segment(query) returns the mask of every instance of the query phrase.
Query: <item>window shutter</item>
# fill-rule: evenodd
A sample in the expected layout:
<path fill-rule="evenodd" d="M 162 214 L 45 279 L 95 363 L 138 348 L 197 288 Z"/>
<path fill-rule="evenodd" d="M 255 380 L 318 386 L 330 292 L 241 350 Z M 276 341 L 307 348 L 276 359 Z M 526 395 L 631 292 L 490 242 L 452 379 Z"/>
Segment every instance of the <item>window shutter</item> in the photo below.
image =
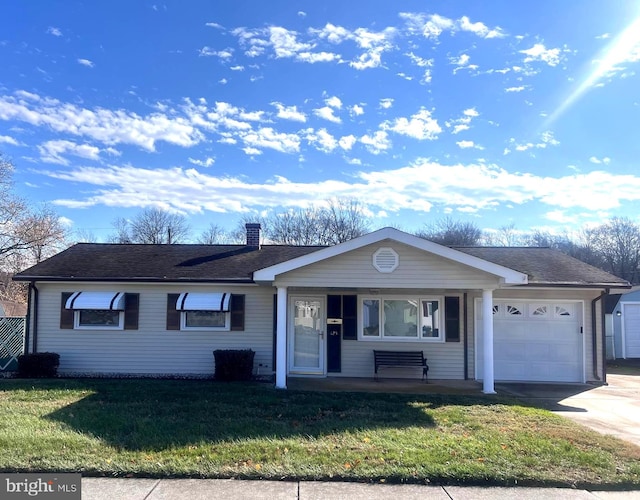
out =
<path fill-rule="evenodd" d="M 460 297 L 445 297 L 445 328 L 446 342 L 460 342 L 460 328 L 461 324 L 460 317 Z"/>
<path fill-rule="evenodd" d="M 357 340 L 357 295 L 343 295 L 342 300 L 343 337 L 344 340 Z"/>
<path fill-rule="evenodd" d="M 125 296 L 124 327 L 125 330 L 138 330 L 139 303 L 139 293 L 126 293 Z"/>
<path fill-rule="evenodd" d="M 244 331 L 245 315 L 245 295 L 240 295 L 232 294 L 231 299 L 230 313 L 231 315 L 230 321 L 231 325 L 230 329 L 233 331 Z"/>
<path fill-rule="evenodd" d="M 66 309 L 65 306 L 67 299 L 73 294 L 70 292 L 63 292 L 61 295 L 60 323 L 60 329 L 74 329 L 74 311 L 70 309 Z"/>
<path fill-rule="evenodd" d="M 167 304 L 166 327 L 167 330 L 180 330 L 180 321 L 181 313 L 176 309 L 176 305 L 179 295 L 180 294 L 167 294 Z"/>

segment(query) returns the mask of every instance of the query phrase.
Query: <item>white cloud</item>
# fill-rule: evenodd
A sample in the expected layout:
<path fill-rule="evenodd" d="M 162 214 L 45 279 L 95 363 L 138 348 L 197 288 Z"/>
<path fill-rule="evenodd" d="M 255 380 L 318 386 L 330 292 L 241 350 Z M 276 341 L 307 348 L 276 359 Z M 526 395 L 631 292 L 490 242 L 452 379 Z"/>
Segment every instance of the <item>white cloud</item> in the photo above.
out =
<path fill-rule="evenodd" d="M 248 155 L 251 156 L 263 155 L 262 151 L 254 147 L 245 147 L 241 149 Z"/>
<path fill-rule="evenodd" d="M 43 97 L 24 91 L 17 91 L 14 96 L 0 96 L 0 120 L 12 120 L 25 122 L 37 127 L 45 127 L 60 133 L 65 133 L 77 136 L 84 136 L 108 145 L 125 144 L 132 144 L 154 152 L 156 142 L 161 141 L 185 147 L 192 146 L 203 140 L 204 136 L 187 118 L 159 113 L 142 116 L 121 109 L 111 110 L 102 108 L 88 109 L 47 97 Z"/>
<path fill-rule="evenodd" d="M 470 124 L 473 118 L 479 117 L 478 111 L 474 108 L 468 108 L 463 111 L 463 115 L 461 118 L 449 120 L 444 123 L 448 128 L 452 128 L 452 134 L 457 134 L 463 131 L 470 129 Z"/>
<path fill-rule="evenodd" d="M 456 142 L 459 148 L 464 149 L 474 148 L 475 149 L 482 150 L 485 148 L 482 146 L 478 145 L 473 142 L 475 141 L 466 140 Z"/>
<path fill-rule="evenodd" d="M 331 97 L 326 99 L 325 102 L 328 106 L 338 109 L 342 109 L 342 102 L 338 97 L 334 96 Z"/>
<path fill-rule="evenodd" d="M 200 160 L 189 157 L 188 160 L 190 163 L 207 168 L 212 166 L 215 162 L 215 159 L 212 157 L 208 157 L 204 160 Z"/>
<path fill-rule="evenodd" d="M 517 142 L 514 138 L 509 139 L 509 144 L 517 151 L 521 152 L 526 151 L 532 149 L 545 149 L 549 146 L 556 146 L 561 143 L 556 139 L 551 131 L 546 131 L 540 134 L 540 140 L 536 143 L 531 142 L 521 143 Z M 505 155 L 511 152 L 511 148 L 506 148 L 504 152 Z"/>
<path fill-rule="evenodd" d="M 357 138 L 353 135 L 347 135 L 349 136 L 344 136 L 340 138 L 339 142 L 338 142 L 340 147 L 344 150 L 347 151 L 351 150 L 354 145 L 357 141 Z"/>
<path fill-rule="evenodd" d="M 300 146 L 300 139 L 296 134 L 278 133 L 273 128 L 268 127 L 262 128 L 255 131 L 244 132 L 239 136 L 246 146 L 259 149 L 269 148 L 284 153 L 292 153 L 299 152 Z"/>
<path fill-rule="evenodd" d="M 324 107 L 313 110 L 314 114 L 319 117 L 326 120 L 330 121 L 334 123 L 341 123 L 342 120 L 337 116 L 335 116 L 334 112 L 334 108 L 328 106 L 324 106 Z"/>
<path fill-rule="evenodd" d="M 338 146 L 338 142 L 325 128 L 315 131 L 312 129 L 307 129 L 305 132 L 305 137 L 309 143 L 313 145 L 318 149 L 326 153 L 329 153 L 335 150 Z"/>
<path fill-rule="evenodd" d="M 501 38 L 506 36 L 502 29 L 498 27 L 491 29 L 481 22 L 472 23 L 468 17 L 464 16 L 458 20 L 458 26 L 460 30 L 465 31 L 471 32 L 482 38 L 488 38 L 486 39 L 497 38 Z"/>
<path fill-rule="evenodd" d="M 208 57 L 215 56 L 221 58 L 219 59 L 227 60 L 233 57 L 234 48 L 228 48 L 221 50 L 217 51 L 207 46 L 206 46 L 199 50 L 199 56 L 204 57 Z"/>
<path fill-rule="evenodd" d="M 392 131 L 399 134 L 404 135 L 420 140 L 432 140 L 437 139 L 442 130 L 436 119 L 433 118 L 430 111 L 423 108 L 408 119 L 404 117 L 398 118 L 391 122 L 384 122 L 383 129 Z"/>
<path fill-rule="evenodd" d="M 360 116 L 364 114 L 364 110 L 363 106 L 355 104 L 349 108 L 348 108 L 351 115 L 352 116 Z"/>
<path fill-rule="evenodd" d="M 305 182 L 294 182 L 281 176 L 259 183 L 242 178 L 210 175 L 193 169 L 144 169 L 131 166 L 83 167 L 42 173 L 52 178 L 94 186 L 92 193 L 85 188 L 75 190 L 76 197 L 55 200 L 54 204 L 75 208 L 102 205 L 114 207 L 141 207 L 165 204 L 167 208 L 183 212 L 213 211 L 223 213 L 279 207 L 307 206 L 334 196 L 365 200 L 369 210 L 428 212 L 433 206 L 470 212 L 486 209 L 493 213 L 499 207 L 538 202 L 549 205 L 551 217 L 560 217 L 561 211 L 576 210 L 587 212 L 616 209 L 623 202 L 640 202 L 640 176 L 620 175 L 602 171 L 563 176 L 541 176 L 528 173 L 511 173 L 496 165 L 478 164 L 456 164 L 444 165 L 421 158 L 412 164 L 394 169 L 358 172 L 350 180 L 312 178 Z M 246 147 L 247 154 L 259 155 L 260 151 Z"/>
<path fill-rule="evenodd" d="M 515 87 L 509 87 L 505 89 L 505 92 L 509 93 L 516 92 L 520 92 L 524 90 L 525 90 L 525 86 L 519 86 Z"/>
<path fill-rule="evenodd" d="M 298 111 L 297 106 L 285 106 L 281 103 L 277 102 L 270 103 L 278 109 L 277 117 L 279 118 L 293 121 L 302 122 L 306 122 L 306 115 L 302 112 Z"/>
<path fill-rule="evenodd" d="M 71 141 L 63 140 L 52 140 L 39 145 L 38 148 L 40 155 L 40 160 L 48 163 L 52 163 L 64 165 L 69 165 L 69 161 L 62 155 L 71 155 L 87 159 L 96 161 L 100 160 L 100 148 L 86 144 L 77 144 Z"/>
<path fill-rule="evenodd" d="M 384 98 L 379 100 L 379 107 L 383 109 L 389 109 L 393 106 L 394 100 L 393 98 Z"/>
<path fill-rule="evenodd" d="M 76 61 L 80 64 L 86 67 L 92 68 L 94 67 L 94 63 L 91 60 L 80 58 Z"/>
<path fill-rule="evenodd" d="M 207 22 L 209 23 L 205 23 L 205 26 L 214 28 L 222 30 L 224 30 L 224 28 L 221 24 L 214 22 Z"/>
<path fill-rule="evenodd" d="M 382 54 L 387 51 L 393 48 L 392 40 L 396 33 L 395 28 L 387 28 L 380 32 L 373 32 L 363 28 L 358 28 L 353 33 L 353 38 L 358 46 L 366 51 L 348 64 L 355 69 L 360 70 L 375 68 L 382 65 Z"/>
<path fill-rule="evenodd" d="M 376 155 L 381 153 L 391 148 L 391 141 L 389 140 L 387 132 L 379 130 L 372 135 L 366 134 L 359 138 L 360 142 L 365 145 L 368 151 Z"/>
<path fill-rule="evenodd" d="M 601 159 L 598 158 L 594 156 L 593 156 L 589 158 L 589 160 L 590 162 L 596 164 L 603 164 L 608 165 L 611 161 L 612 160 L 608 157 L 604 157 Z"/>
<path fill-rule="evenodd" d="M 333 44 L 339 44 L 346 40 L 350 40 L 354 38 L 351 32 L 345 28 L 340 26 L 336 26 L 330 23 L 327 23 L 324 28 L 319 30 L 313 29 L 310 30 L 311 33 L 317 35 L 319 38 L 324 39 Z"/>
<path fill-rule="evenodd" d="M 47 29 L 46 33 L 57 37 L 61 37 L 62 35 L 62 33 L 60 29 L 56 27 L 51 26 Z"/>
<path fill-rule="evenodd" d="M 564 58 L 562 53 L 566 51 L 558 48 L 551 49 L 547 49 L 543 43 L 536 43 L 529 49 L 518 51 L 526 56 L 524 60 L 525 63 L 530 62 L 541 61 L 551 66 L 557 66 Z"/>
<path fill-rule="evenodd" d="M 0 135 L 0 144 L 2 143 L 16 146 L 20 145 L 18 141 L 12 137 L 4 135 Z"/>

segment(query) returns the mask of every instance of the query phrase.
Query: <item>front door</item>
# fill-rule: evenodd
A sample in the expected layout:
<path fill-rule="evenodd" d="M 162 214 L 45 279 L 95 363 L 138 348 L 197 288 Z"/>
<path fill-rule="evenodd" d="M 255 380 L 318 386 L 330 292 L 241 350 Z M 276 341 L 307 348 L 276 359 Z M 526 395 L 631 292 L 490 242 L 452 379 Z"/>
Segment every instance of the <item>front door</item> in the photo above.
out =
<path fill-rule="evenodd" d="M 290 316 L 291 320 L 289 327 L 290 336 L 289 363 L 289 373 L 321 375 L 325 373 L 325 362 L 324 358 L 325 348 L 325 299 L 321 297 L 292 297 L 291 304 L 292 312 Z"/>

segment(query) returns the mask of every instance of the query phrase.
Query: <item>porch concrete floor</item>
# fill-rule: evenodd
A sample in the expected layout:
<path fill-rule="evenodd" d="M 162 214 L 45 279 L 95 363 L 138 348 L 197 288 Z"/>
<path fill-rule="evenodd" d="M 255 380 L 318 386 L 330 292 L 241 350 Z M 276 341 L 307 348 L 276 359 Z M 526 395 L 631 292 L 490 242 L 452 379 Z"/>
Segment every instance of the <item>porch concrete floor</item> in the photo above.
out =
<path fill-rule="evenodd" d="M 289 377 L 287 381 L 287 387 L 293 390 L 339 392 L 365 392 L 388 393 L 431 394 L 482 395 L 482 384 L 472 380 L 431 380 L 427 382 L 416 379 L 381 378 L 377 381 L 372 378 L 355 378 L 339 377 L 317 378 Z"/>

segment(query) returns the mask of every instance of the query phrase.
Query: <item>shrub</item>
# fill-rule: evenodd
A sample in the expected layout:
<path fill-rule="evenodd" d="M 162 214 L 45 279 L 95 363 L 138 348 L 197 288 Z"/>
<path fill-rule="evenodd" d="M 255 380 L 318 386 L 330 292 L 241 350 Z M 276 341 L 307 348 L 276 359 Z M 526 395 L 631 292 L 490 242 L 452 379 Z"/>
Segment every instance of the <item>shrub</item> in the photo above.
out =
<path fill-rule="evenodd" d="M 255 352 L 250 349 L 245 350 L 217 350 L 213 351 L 215 362 L 215 379 L 226 381 L 243 381 L 252 380 L 253 364 Z"/>
<path fill-rule="evenodd" d="M 35 353 L 20 355 L 18 358 L 18 376 L 25 378 L 49 378 L 56 377 L 60 358 L 59 354 L 50 352 L 43 352 L 41 353 Z"/>

